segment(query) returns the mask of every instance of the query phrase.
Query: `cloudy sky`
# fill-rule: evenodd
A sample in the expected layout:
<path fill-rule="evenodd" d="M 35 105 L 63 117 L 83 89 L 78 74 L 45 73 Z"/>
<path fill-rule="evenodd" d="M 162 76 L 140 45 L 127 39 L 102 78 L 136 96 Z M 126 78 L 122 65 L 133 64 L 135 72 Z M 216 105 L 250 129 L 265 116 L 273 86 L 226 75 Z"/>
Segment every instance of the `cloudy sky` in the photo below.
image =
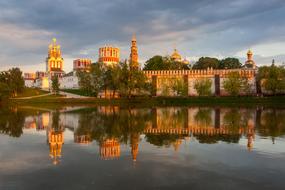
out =
<path fill-rule="evenodd" d="M 0 0 L 0 71 L 15 66 L 21 67 L 25 71 L 45 70 L 45 59 L 47 55 L 47 47 L 53 37 L 57 38 L 62 48 L 63 56 L 65 60 L 65 71 L 70 71 L 72 67 L 72 60 L 76 58 L 90 58 L 96 62 L 98 55 L 98 47 L 107 44 L 115 45 L 121 48 L 122 59 L 128 58 L 130 41 L 133 33 L 137 35 L 140 59 L 142 63 L 153 55 L 159 54 L 163 55 L 170 54 L 175 46 L 183 56 L 193 61 L 202 56 L 214 56 L 220 58 L 231 56 L 240 58 L 244 62 L 246 52 L 250 47 L 255 55 L 255 59 L 258 65 L 269 64 L 273 58 L 279 63 L 285 62 L 285 0 L 214 0 L 114 0 L 108 1 L 98 0 Z"/>

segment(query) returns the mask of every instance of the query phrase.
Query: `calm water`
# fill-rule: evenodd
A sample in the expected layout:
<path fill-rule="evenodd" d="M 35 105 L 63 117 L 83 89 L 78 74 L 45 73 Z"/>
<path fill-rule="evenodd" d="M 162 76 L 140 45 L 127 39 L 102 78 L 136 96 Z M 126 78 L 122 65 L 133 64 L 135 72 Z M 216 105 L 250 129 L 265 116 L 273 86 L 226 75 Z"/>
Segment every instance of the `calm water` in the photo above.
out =
<path fill-rule="evenodd" d="M 285 189 L 285 109 L 253 108 L 195 107 L 179 107 L 140 109 L 130 109 L 115 107 L 69 107 L 51 110 L 28 107 L 0 109 L 0 190 L 21 189 L 33 190 L 72 189 L 76 190 L 83 189 Z"/>

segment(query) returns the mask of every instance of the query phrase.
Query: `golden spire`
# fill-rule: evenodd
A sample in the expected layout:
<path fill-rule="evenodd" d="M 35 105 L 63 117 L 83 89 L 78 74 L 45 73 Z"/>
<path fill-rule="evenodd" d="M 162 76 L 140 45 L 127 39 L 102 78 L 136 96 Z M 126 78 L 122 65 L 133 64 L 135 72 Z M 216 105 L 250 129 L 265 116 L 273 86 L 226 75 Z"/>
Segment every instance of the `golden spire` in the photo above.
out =
<path fill-rule="evenodd" d="M 136 41 L 136 34 L 134 33 L 132 37 L 132 41 Z"/>
<path fill-rule="evenodd" d="M 253 55 L 253 52 L 249 49 L 247 53 L 247 55 Z"/>
<path fill-rule="evenodd" d="M 54 38 L 52 39 L 53 43 L 56 43 L 56 38 Z"/>

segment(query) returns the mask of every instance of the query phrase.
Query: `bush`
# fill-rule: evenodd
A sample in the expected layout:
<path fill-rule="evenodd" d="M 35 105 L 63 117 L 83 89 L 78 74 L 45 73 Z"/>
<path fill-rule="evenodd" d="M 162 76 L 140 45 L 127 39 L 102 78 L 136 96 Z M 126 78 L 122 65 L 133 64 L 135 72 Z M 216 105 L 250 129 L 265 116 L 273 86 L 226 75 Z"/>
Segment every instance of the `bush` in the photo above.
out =
<path fill-rule="evenodd" d="M 212 81 L 209 79 L 203 78 L 205 79 L 198 79 L 195 81 L 194 88 L 197 92 L 199 96 L 207 96 L 211 95 L 211 91 Z"/>
<path fill-rule="evenodd" d="M 226 92 L 227 92 L 232 96 L 237 96 L 239 95 L 242 88 L 244 82 L 241 77 L 239 73 L 237 72 L 231 72 L 228 77 L 223 83 L 224 88 Z"/>

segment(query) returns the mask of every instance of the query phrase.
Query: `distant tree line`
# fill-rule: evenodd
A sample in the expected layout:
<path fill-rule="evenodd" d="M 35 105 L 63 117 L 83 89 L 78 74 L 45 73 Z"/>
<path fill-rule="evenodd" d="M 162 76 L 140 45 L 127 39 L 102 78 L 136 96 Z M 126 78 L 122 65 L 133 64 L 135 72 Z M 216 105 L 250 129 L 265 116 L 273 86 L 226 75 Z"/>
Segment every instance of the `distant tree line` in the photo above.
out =
<path fill-rule="evenodd" d="M 155 56 L 154 56 L 148 60 L 146 62 L 144 66 L 144 70 L 188 70 L 192 67 L 188 64 L 186 64 L 182 62 L 178 62 L 174 60 L 173 60 L 168 56 L 162 57 L 164 56 L 157 55 Z M 237 69 L 242 67 L 242 65 L 239 60 L 240 59 L 234 58 L 227 58 L 220 60 L 216 58 L 206 57 L 201 57 L 197 62 L 193 64 L 192 69 L 205 69 L 209 68 L 218 69 Z"/>
<path fill-rule="evenodd" d="M 174 60 L 173 60 L 168 56 L 163 56 L 157 55 L 147 60 L 143 70 L 188 70 L 190 69 L 189 65 L 186 64 L 182 62 L 178 62 Z"/>
<path fill-rule="evenodd" d="M 209 68 L 218 69 L 237 69 L 242 67 L 242 65 L 239 60 L 240 59 L 234 58 L 227 58 L 220 60 L 216 58 L 206 57 L 201 57 L 193 66 L 192 68 L 195 69 L 205 69 Z"/>

